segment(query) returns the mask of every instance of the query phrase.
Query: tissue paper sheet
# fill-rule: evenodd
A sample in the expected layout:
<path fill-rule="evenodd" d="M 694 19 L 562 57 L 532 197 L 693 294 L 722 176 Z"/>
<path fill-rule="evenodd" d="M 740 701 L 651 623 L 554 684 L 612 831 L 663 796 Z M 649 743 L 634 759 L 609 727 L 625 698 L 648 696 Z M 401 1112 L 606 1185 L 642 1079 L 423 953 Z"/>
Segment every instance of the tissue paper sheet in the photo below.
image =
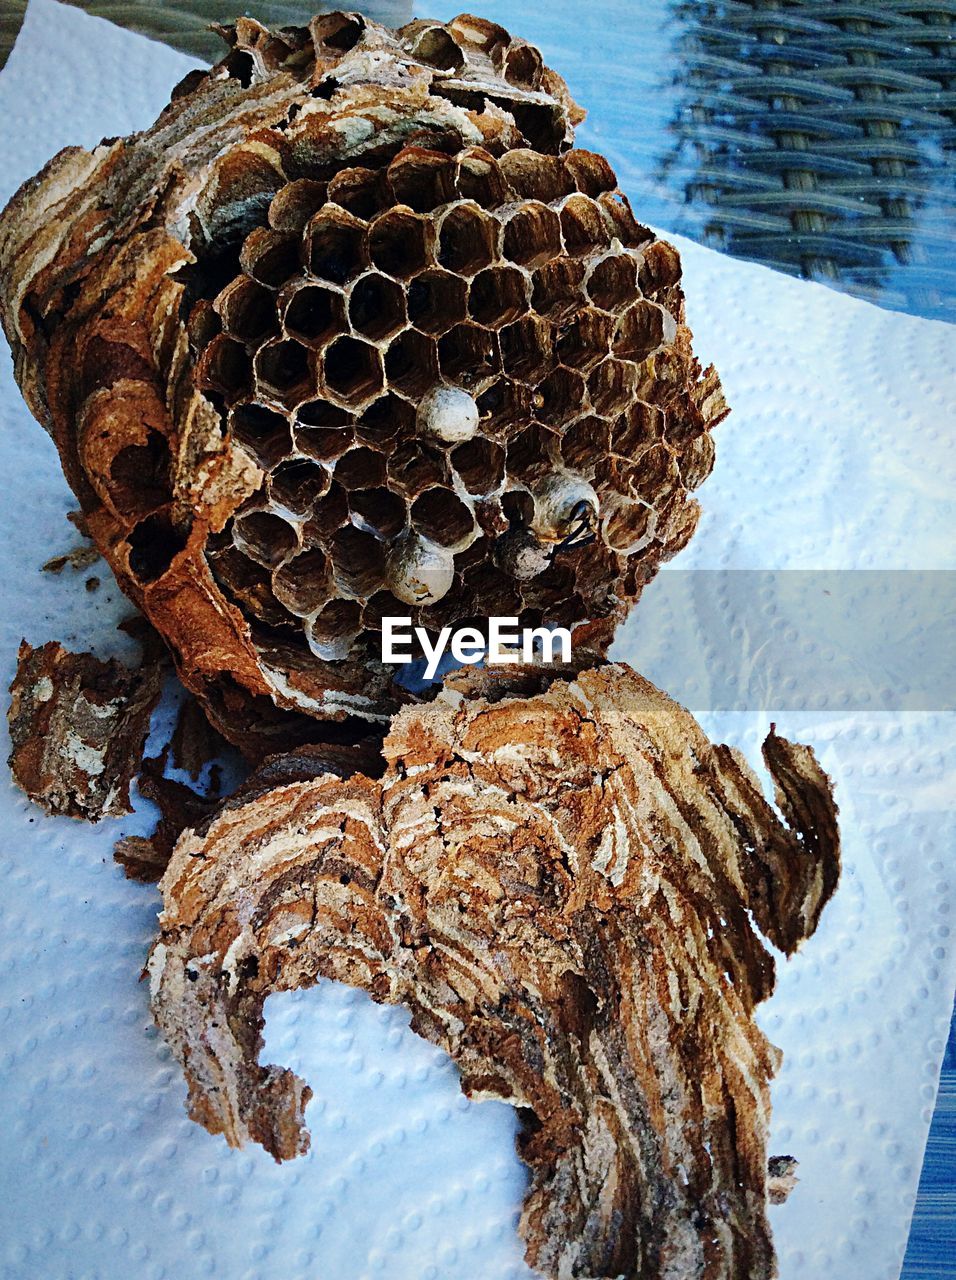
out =
<path fill-rule="evenodd" d="M 771 1211 L 783 1280 L 892 1280 L 899 1274 L 951 1006 L 956 966 L 952 936 L 955 716 L 928 703 L 913 711 L 885 696 L 840 698 L 833 677 L 821 697 L 806 681 L 832 658 L 794 640 L 786 618 L 776 632 L 786 654 L 760 698 L 724 698 L 741 656 L 706 647 L 709 623 L 693 585 L 705 571 L 952 570 L 954 332 L 945 325 L 886 312 L 680 241 L 696 349 L 719 366 L 734 413 L 719 429 L 717 469 L 700 494 L 706 513 L 693 543 L 645 596 L 614 651 L 694 707 L 710 737 L 741 746 L 752 763 L 771 719 L 785 736 L 814 743 L 836 782 L 845 842 L 845 878 L 815 937 L 781 972 L 779 989 L 761 1022 L 786 1055 L 774 1092 L 773 1151 L 798 1157 L 801 1181 L 788 1203 Z M 152 1029 L 140 969 L 154 928 L 157 891 L 124 881 L 110 854 L 117 835 L 149 830 L 147 810 L 91 828 L 36 811 L 3 774 L 0 780 L 0 1264 L 10 1280 L 226 1275 L 232 1280 L 372 1280 L 515 1280 L 530 1277 L 515 1230 L 525 1177 L 513 1149 L 515 1114 L 503 1104 L 466 1102 L 450 1062 L 411 1033 L 406 1015 L 334 985 L 269 1001 L 265 1060 L 289 1065 L 313 1085 L 311 1154 L 279 1168 L 258 1148 L 234 1153 L 186 1118 L 182 1076 Z M 0 80 L 0 201 L 64 144 L 86 145 L 151 123 L 191 60 L 50 0 L 31 0 L 18 42 Z M 9 683 L 20 636 L 133 658 L 135 648 L 113 629 L 128 610 L 103 566 L 53 577 L 38 568 L 77 539 L 64 514 L 74 506 L 50 442 L 26 412 L 5 355 L 0 361 L 0 676 Z M 581 144 L 600 140 L 641 209 L 596 85 Z M 547 48 L 546 5 L 530 5 L 527 23 L 501 3 L 489 14 L 540 40 L 574 86 L 574 70 Z M 747 608 L 774 604 L 741 590 L 726 597 L 728 634 L 739 640 L 754 629 Z M 704 645 L 707 688 L 689 688 L 684 663 L 690 636 Z"/>

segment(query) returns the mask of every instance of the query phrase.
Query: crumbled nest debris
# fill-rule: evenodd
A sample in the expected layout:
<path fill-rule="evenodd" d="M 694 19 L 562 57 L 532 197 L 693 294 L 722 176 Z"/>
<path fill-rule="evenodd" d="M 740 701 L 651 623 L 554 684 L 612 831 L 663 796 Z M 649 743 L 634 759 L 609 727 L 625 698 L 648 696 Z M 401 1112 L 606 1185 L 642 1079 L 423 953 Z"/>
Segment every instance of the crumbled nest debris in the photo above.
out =
<path fill-rule="evenodd" d="M 769 1083 L 780 1057 L 754 1022 L 754 1009 L 774 988 L 774 962 L 756 930 L 789 955 L 812 933 L 839 876 L 839 844 L 831 786 L 810 749 L 770 734 L 762 749 L 783 821 L 765 800 L 754 774 L 737 750 L 711 744 L 689 714 L 626 667 L 607 666 L 552 683 L 533 670 L 510 682 L 473 673 L 452 679 L 432 703 L 400 712 L 386 741 L 384 778 L 322 776 L 281 786 L 225 810 L 201 833 L 182 838 L 164 878 L 161 932 L 149 960 L 154 1015 L 187 1075 L 192 1116 L 233 1145 L 256 1140 L 281 1160 L 306 1150 L 303 1113 L 312 1091 L 287 1068 L 258 1065 L 266 996 L 331 978 L 365 989 L 376 1001 L 408 1005 L 415 1030 L 451 1053 L 470 1097 L 507 1099 L 522 1111 L 521 1155 L 532 1171 L 521 1223 L 529 1263 L 545 1275 L 663 1280 L 762 1280 L 776 1274 L 766 1206 L 793 1165 L 768 1172 Z"/>
<path fill-rule="evenodd" d="M 101 558 L 99 550 L 95 546 L 87 545 L 79 545 L 64 553 L 51 558 L 42 565 L 42 571 L 58 575 L 68 566 L 76 572 L 88 568 Z"/>
<path fill-rule="evenodd" d="M 9 689 L 12 695 L 9 718 L 12 747 L 9 764 L 16 782 L 45 811 L 93 821 L 131 813 L 129 786 L 139 769 L 151 715 L 160 693 L 164 663 L 149 654 L 135 672 L 116 661 L 102 662 L 89 653 L 73 654 L 54 641 L 35 649 L 24 640 L 19 649 L 17 673 Z"/>
<path fill-rule="evenodd" d="M 692 492 L 712 468 L 711 428 L 727 411 L 714 370 L 703 371 L 691 351 L 676 251 L 636 221 L 605 159 L 572 146 L 581 111 L 536 49 L 492 23 L 465 16 L 446 24 L 418 20 L 394 33 L 355 14 L 331 14 L 273 33 L 247 18 L 222 31 L 231 51 L 214 69 L 188 75 L 155 125 L 145 133 L 61 153 L 15 197 L 0 221 L 0 310 L 27 403 L 52 434 L 95 541 L 121 585 L 169 642 L 182 677 L 223 733 L 254 757 L 319 736 L 314 720 L 367 721 L 342 735 L 353 741 L 409 701 L 380 659 L 381 616 L 397 613 L 433 630 L 451 622 L 482 626 L 489 615 L 518 616 L 523 625 L 589 623 L 580 640 L 599 654 L 657 566 L 687 542 L 698 519 Z"/>
<path fill-rule="evenodd" d="M 175 726 L 169 745 L 172 764 L 189 775 L 193 782 L 198 782 L 206 765 L 219 760 L 228 748 L 228 744 L 210 723 L 197 699 L 187 693 L 183 699 L 178 712 Z"/>
<path fill-rule="evenodd" d="M 146 883 L 155 883 L 161 878 L 168 864 L 177 840 L 187 828 L 197 828 L 221 803 L 219 796 L 206 796 L 166 774 L 170 749 L 168 745 L 159 755 L 143 759 L 136 785 L 142 797 L 158 805 L 160 816 L 150 836 L 123 836 L 114 844 L 113 859 L 123 867 L 126 877 Z"/>

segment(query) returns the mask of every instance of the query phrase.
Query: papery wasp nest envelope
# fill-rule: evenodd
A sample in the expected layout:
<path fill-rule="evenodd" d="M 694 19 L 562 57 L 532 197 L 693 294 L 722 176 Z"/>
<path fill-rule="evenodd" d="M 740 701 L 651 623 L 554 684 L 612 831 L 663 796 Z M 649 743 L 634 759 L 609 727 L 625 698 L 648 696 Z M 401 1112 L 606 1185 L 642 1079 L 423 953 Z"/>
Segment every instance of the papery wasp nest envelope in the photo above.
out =
<path fill-rule="evenodd" d="M 315 736 L 330 721 L 382 726 L 408 697 L 381 661 L 381 617 L 406 616 L 432 631 L 497 615 L 578 628 L 579 645 L 599 654 L 657 566 L 691 537 L 699 509 L 690 494 L 711 471 L 711 428 L 727 412 L 716 375 L 695 360 L 685 319 L 678 253 L 636 220 L 606 160 L 572 145 L 580 110 L 535 48 L 480 18 L 414 22 L 396 32 L 341 12 L 275 32 L 245 18 L 222 31 L 230 50 L 215 68 L 187 76 L 156 123 L 143 133 L 64 151 L 21 189 L 0 220 L 0 307 L 26 401 L 53 437 L 93 538 L 123 587 L 168 642 L 181 676 L 222 732 L 252 755 Z"/>
<path fill-rule="evenodd" d="M 407 1005 L 414 1029 L 452 1054 L 470 1097 L 504 1099 L 521 1109 L 520 1153 L 531 1172 L 520 1228 L 532 1267 L 555 1280 L 766 1280 L 777 1274 L 766 1208 L 792 1177 L 793 1159 L 768 1160 L 769 1084 L 780 1057 L 754 1021 L 754 1008 L 774 990 L 774 961 L 760 934 L 789 955 L 812 933 L 840 875 L 839 841 L 830 783 L 811 750 L 770 733 L 763 747 L 779 815 L 739 751 L 710 743 L 691 715 L 625 666 L 608 665 L 549 681 L 541 666 L 504 677 L 481 672 L 453 677 L 433 702 L 399 712 L 385 741 L 382 780 L 327 774 L 234 800 L 201 832 L 184 834 L 161 883 L 165 905 L 149 965 L 154 1015 L 187 1074 L 191 1115 L 234 1145 L 257 1141 L 282 1160 L 307 1148 L 303 1114 L 312 1089 L 285 1067 L 259 1063 L 265 997 L 332 978 L 364 989 L 377 1001 Z"/>

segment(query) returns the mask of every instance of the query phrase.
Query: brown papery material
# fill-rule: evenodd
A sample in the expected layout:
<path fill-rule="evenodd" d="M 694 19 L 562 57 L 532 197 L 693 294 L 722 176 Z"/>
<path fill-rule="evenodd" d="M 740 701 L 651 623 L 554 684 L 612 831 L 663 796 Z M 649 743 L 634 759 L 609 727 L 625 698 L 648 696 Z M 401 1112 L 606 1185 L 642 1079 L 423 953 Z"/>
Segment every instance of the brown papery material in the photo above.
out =
<path fill-rule="evenodd" d="M 473 672 L 452 680 L 430 705 L 400 712 L 384 745 L 387 771 L 381 780 L 325 776 L 278 787 L 223 812 L 203 834 L 183 837 L 162 883 L 161 933 L 149 960 L 154 1016 L 187 1073 L 190 1114 L 234 1146 L 256 1140 L 281 1160 L 307 1149 L 302 1113 L 312 1091 L 287 1068 L 258 1065 L 266 995 L 332 978 L 364 989 L 377 1001 L 408 1005 L 414 1029 L 452 1054 L 468 1096 L 506 1099 L 522 1110 L 520 1153 L 532 1171 L 521 1223 L 529 1263 L 547 1276 L 639 1280 L 762 1280 L 776 1273 L 766 1203 L 783 1195 L 794 1164 L 768 1172 L 769 1083 L 780 1057 L 754 1022 L 754 1009 L 774 988 L 774 962 L 756 930 L 789 954 L 812 932 L 839 876 L 839 845 L 831 787 L 811 750 L 770 734 L 763 747 L 783 821 L 764 798 L 754 774 L 737 750 L 711 744 L 690 715 L 628 668 L 617 665 L 580 672 L 549 684 L 539 668 L 495 677 Z"/>
<path fill-rule="evenodd" d="M 73 654 L 54 641 L 35 649 L 24 640 L 20 645 L 17 674 L 10 688 L 12 698 L 8 715 L 12 745 L 9 763 L 16 783 L 47 812 L 91 820 L 131 813 L 129 788 L 140 766 L 151 713 L 159 697 L 163 664 L 147 654 L 140 669 L 132 672 L 117 661 L 102 662 L 89 653 Z"/>
<path fill-rule="evenodd" d="M 696 489 L 714 463 L 710 429 L 727 413 L 718 378 L 693 357 L 676 252 L 635 219 L 605 159 L 572 146 L 581 111 L 536 50 L 493 23 L 465 16 L 446 24 L 416 21 L 394 33 L 355 14 L 334 14 L 273 33 L 247 18 L 222 31 L 231 50 L 215 68 L 186 78 L 155 125 L 143 133 L 61 153 L 17 194 L 0 220 L 0 310 L 26 401 L 53 437 L 93 538 L 121 585 L 169 643 L 182 678 L 219 729 L 253 758 L 324 735 L 316 720 L 346 722 L 343 741 L 382 727 L 408 698 L 381 661 L 382 616 L 407 615 L 434 634 L 447 624 L 483 625 L 494 614 L 579 628 L 579 642 L 600 653 L 658 565 L 685 545 L 697 523 Z"/>

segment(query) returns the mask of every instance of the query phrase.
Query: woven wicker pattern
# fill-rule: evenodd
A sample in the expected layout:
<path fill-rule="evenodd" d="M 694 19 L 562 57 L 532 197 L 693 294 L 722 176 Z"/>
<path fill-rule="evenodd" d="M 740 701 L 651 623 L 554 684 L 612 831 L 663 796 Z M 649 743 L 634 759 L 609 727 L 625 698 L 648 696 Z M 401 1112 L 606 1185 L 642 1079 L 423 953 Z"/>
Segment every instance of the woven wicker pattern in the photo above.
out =
<path fill-rule="evenodd" d="M 951 243 L 956 216 L 956 0 L 656 0 L 670 5 L 678 34 L 673 67 L 661 68 L 675 101 L 671 144 L 656 176 L 663 205 L 655 220 L 730 253 L 828 283 L 886 306 L 956 320 L 956 260 Z M 211 61 L 221 53 L 220 41 L 206 27 L 245 11 L 270 24 L 297 22 L 333 4 L 264 2 L 248 6 L 229 0 L 96 0 L 79 7 Z M 24 0 L 0 0 L 0 67 L 23 20 Z M 367 0 L 362 10 L 391 26 L 411 19 L 411 0 Z"/>
<path fill-rule="evenodd" d="M 704 4 L 682 1 L 674 7 L 681 29 L 682 99 L 674 126 L 679 142 L 664 168 L 670 174 L 694 159 L 685 187 L 686 202 L 704 212 L 705 239 L 728 252 L 838 285 L 843 289 L 892 307 L 956 319 L 956 274 L 952 246 L 956 204 L 956 0 L 880 0 L 879 4 L 844 0 L 729 0 Z"/>

